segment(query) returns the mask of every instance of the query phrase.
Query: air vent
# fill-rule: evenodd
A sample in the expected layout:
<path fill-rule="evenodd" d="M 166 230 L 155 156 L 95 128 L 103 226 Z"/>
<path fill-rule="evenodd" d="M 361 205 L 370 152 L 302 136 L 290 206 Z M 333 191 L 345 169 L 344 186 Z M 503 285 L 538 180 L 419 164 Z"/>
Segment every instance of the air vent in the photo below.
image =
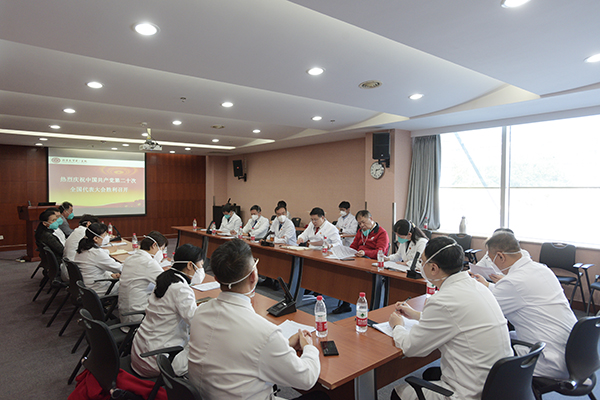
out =
<path fill-rule="evenodd" d="M 212 125 L 211 127 L 214 129 L 222 129 L 226 127 L 223 125 Z"/>
<path fill-rule="evenodd" d="M 358 84 L 359 88 L 366 89 L 373 89 L 378 87 L 382 85 L 382 82 L 374 80 L 369 80 Z"/>

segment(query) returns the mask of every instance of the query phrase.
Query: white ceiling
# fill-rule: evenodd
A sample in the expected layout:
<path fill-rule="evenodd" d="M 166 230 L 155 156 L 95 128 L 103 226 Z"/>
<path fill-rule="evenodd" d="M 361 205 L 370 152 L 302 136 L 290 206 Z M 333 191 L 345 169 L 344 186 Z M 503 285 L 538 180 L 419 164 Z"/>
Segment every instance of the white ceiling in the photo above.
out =
<path fill-rule="evenodd" d="M 533 0 L 519 9 L 502 9 L 499 0 L 379 0 L 375 1 L 321 0 L 209 0 L 129 0 L 125 2 L 65 0 L 59 2 L 43 0 L 14 1 L 0 0 L 0 143 L 34 145 L 38 137 L 10 134 L 19 131 L 68 134 L 45 142 L 46 146 L 107 149 L 116 145 L 112 142 L 102 143 L 98 137 L 142 139 L 142 122 L 146 122 L 158 142 L 209 144 L 214 137 L 221 141 L 216 145 L 235 146 L 234 150 L 192 148 L 192 154 L 233 154 L 355 138 L 373 130 L 397 128 L 412 131 L 414 135 L 442 132 L 492 121 L 513 120 L 559 112 L 594 113 L 600 106 L 600 64 L 583 63 L 584 58 L 600 52 L 600 1 Z M 155 37 L 143 37 L 132 31 L 133 24 L 149 20 L 161 29 Z M 380 80 L 384 85 L 372 90 L 359 89 L 358 84 L 370 79 Z M 320 77 L 309 76 L 305 71 L 318 64 L 327 70 Z M 95 91 L 84 84 L 93 79 L 106 85 Z M 163 146 L 163 151 L 185 152 L 181 146 Z M 415 102 L 407 97 L 417 91 L 426 96 Z M 89 140 L 74 140 L 71 135 L 95 136 Z M 222 101 L 233 101 L 233 108 L 222 108 Z M 65 107 L 77 109 L 75 115 L 62 112 Z M 49 128 L 51 123 L 62 126 L 58 132 Z M 315 114 L 324 117 L 318 122 L 310 120 Z M 184 123 L 178 127 L 171 124 L 176 118 Z M 225 125 L 224 129 L 214 130 L 211 125 Z"/>

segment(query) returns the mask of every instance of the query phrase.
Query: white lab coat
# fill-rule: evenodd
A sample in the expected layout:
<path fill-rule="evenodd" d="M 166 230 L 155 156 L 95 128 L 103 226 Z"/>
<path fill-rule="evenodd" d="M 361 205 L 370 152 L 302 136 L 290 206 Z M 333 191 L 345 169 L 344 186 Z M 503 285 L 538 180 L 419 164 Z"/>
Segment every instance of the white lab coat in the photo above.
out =
<path fill-rule="evenodd" d="M 353 214 L 349 213 L 345 217 L 340 216 L 337 221 L 336 227 L 340 232 L 342 234 L 350 234 L 354 236 L 358 229 L 358 224 Z M 342 239 L 343 245 L 349 247 L 352 243 L 355 237 L 347 237 Z"/>
<path fill-rule="evenodd" d="M 256 239 L 260 239 L 265 237 L 269 229 L 270 225 L 270 221 L 266 218 L 264 216 L 260 216 L 255 222 L 251 217 L 246 224 L 243 229 L 243 233 L 251 236 L 255 236 Z"/>
<path fill-rule="evenodd" d="M 408 249 L 407 247 L 407 243 L 399 243 L 399 247 L 397 252 L 389 257 L 389 261 L 397 262 L 402 261 L 408 265 L 412 265 L 413 260 L 417 252 L 422 255 L 427 244 L 428 240 L 427 238 L 419 238 L 416 243 L 409 241 L 408 244 Z M 420 255 L 419 259 L 416 266 L 420 271 L 421 263 Z"/>
<path fill-rule="evenodd" d="M 64 247 L 66 243 L 66 238 L 65 234 L 62 230 L 58 229 L 56 229 L 53 231 L 53 235 L 55 235 L 59 240 L 63 246 Z"/>
<path fill-rule="evenodd" d="M 286 221 L 282 224 L 276 219 L 272 221 L 271 228 L 271 232 L 274 232 L 275 237 L 274 243 L 280 243 L 290 245 L 296 245 L 296 230 L 294 225 L 290 219 L 286 217 Z"/>
<path fill-rule="evenodd" d="M 77 249 L 81 240 L 85 235 L 86 227 L 82 226 L 78 226 L 69 236 L 66 240 L 64 251 L 64 257 L 68 258 L 69 260 L 74 261 Z"/>
<path fill-rule="evenodd" d="M 237 231 L 242 225 L 243 227 L 243 223 L 240 217 L 234 212 L 229 219 L 225 218 L 225 215 L 223 216 L 219 230 L 221 232 L 229 232 L 232 230 Z"/>
<path fill-rule="evenodd" d="M 193 385 L 199 389 L 202 398 L 214 400 L 228 399 L 251 400 L 263 400 L 272 399 L 273 384 L 307 390 L 315 385 L 320 374 L 319 350 L 313 345 L 305 346 L 302 355 L 298 356 L 278 327 L 255 312 L 248 297 L 237 293 L 221 292 L 216 300 L 212 300 L 198 308 L 191 325 L 189 360 L 189 378 Z"/>
<path fill-rule="evenodd" d="M 157 298 L 154 293 L 150 296 L 146 310 L 146 315 L 134 338 L 131 355 L 131 365 L 134 371 L 144 377 L 154 377 L 160 374 L 156 362 L 156 356 L 144 358 L 140 357 L 142 353 L 174 346 L 181 346 L 185 349 L 177 355 L 172 363 L 174 371 L 177 375 L 184 375 L 187 371 L 189 332 L 189 326 L 197 307 L 193 290 L 183 277 L 179 276 L 180 282 L 171 284 L 162 298 Z"/>
<path fill-rule="evenodd" d="M 332 246 L 341 246 L 342 244 L 338 229 L 331 223 L 329 221 L 325 220 L 319 229 L 317 233 L 315 233 L 316 229 L 312 221 L 309 224 L 303 232 L 298 236 L 299 240 L 301 238 L 305 243 L 312 240 L 315 241 L 322 241 L 325 237 L 330 242 Z M 310 245 L 311 248 L 322 248 L 322 245 L 316 246 Z"/>
<path fill-rule="evenodd" d="M 124 261 L 120 279 L 119 297 L 118 304 L 120 313 L 124 313 L 136 311 L 144 311 L 148 304 L 148 300 L 155 286 L 157 276 L 163 272 L 163 268 L 159 264 L 149 252 L 140 249 Z M 142 320 L 142 315 L 137 314 L 129 316 L 121 316 L 121 322 L 134 322 Z"/>
<path fill-rule="evenodd" d="M 465 272 L 460 272 L 448 277 L 443 283 L 439 291 L 428 299 L 418 324 L 409 331 L 398 325 L 393 329 L 393 337 L 397 347 L 401 348 L 407 357 L 420 357 L 428 355 L 435 349 L 440 349 L 442 379 L 436 383 L 454 392 L 453 400 L 479 400 L 489 371 L 495 362 L 502 358 L 513 355 L 506 321 L 498 303 L 488 290 Z M 418 399 L 412 387 L 402 385 L 395 389 L 402 400 Z M 445 397 L 430 391 L 424 391 L 427 399 L 441 399 Z"/>
<path fill-rule="evenodd" d="M 98 295 L 103 296 L 112 282 L 94 282 L 95 280 L 106 279 L 110 279 L 112 273 L 120 273 L 122 269 L 122 265 L 111 257 L 108 250 L 97 247 L 94 247 L 81 253 L 76 253 L 74 261 L 78 264 L 82 275 L 85 286 L 96 291 Z M 117 294 L 119 286 L 118 281 L 109 294 Z"/>
<path fill-rule="evenodd" d="M 507 275 L 494 285 L 490 283 L 490 289 L 500 305 L 505 316 L 514 326 L 517 339 L 530 343 L 541 341 L 545 342 L 546 346 L 539 358 L 534 372 L 535 376 L 542 376 L 559 379 L 569 377 L 565 361 L 565 349 L 567 340 L 573 326 L 577 321 L 560 284 L 554 273 L 544 265 L 533 261 L 528 257 L 523 256 L 512 265 Z"/>

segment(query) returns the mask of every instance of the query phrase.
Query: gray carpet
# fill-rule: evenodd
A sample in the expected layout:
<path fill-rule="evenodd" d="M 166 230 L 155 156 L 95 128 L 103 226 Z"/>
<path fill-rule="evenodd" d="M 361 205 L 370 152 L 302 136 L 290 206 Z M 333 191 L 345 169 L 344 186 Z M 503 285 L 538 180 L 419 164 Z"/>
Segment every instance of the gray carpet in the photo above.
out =
<path fill-rule="evenodd" d="M 68 386 L 66 382 L 78 359 L 84 350 L 83 344 L 75 355 L 69 352 L 82 331 L 73 320 L 62 337 L 58 337 L 58 332 L 72 309 L 69 302 L 50 328 L 46 328 L 47 323 L 64 297 L 62 292 L 43 316 L 40 312 L 50 295 L 43 292 L 35 302 L 31 301 L 38 287 L 41 277 L 40 271 L 33 280 L 29 277 L 38 263 L 19 263 L 14 260 L 24 254 L 20 250 L 0 253 L 0 340 L 2 344 L 0 363 L 0 399 L 32 399 L 36 398 L 57 399 L 66 399 L 74 388 L 74 384 Z M 260 286 L 257 291 L 269 297 L 278 299 L 283 298 L 282 290 L 276 291 Z M 393 387 L 402 381 L 397 382 L 379 390 L 378 395 L 379 400 L 388 400 Z M 314 307 L 314 300 L 305 302 L 301 309 L 312 314 Z M 281 396 L 289 398 L 298 395 L 293 389 L 283 388 Z M 352 316 L 353 312 L 329 316 L 329 320 L 334 321 Z M 333 310 L 337 305 L 337 300 L 325 297 L 328 310 Z M 567 397 L 555 394 L 544 395 L 545 400 L 567 399 Z M 600 397 L 600 390 L 597 386 L 593 393 Z M 171 239 L 169 248 L 174 248 L 175 243 Z M 422 369 L 414 374 L 420 375 Z"/>

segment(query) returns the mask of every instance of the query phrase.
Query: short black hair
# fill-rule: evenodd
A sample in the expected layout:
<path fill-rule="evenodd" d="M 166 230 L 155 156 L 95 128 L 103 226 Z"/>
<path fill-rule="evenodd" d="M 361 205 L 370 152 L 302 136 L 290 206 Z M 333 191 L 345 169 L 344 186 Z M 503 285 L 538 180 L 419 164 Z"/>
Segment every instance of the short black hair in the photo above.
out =
<path fill-rule="evenodd" d="M 463 267 L 464 257 L 464 250 L 455 240 L 447 236 L 438 236 L 429 241 L 424 251 L 426 257 L 428 262 L 430 261 L 436 264 L 446 273 L 450 275 L 461 271 Z M 450 245 L 452 246 L 440 251 L 443 248 Z M 432 255 L 434 258 L 430 259 Z"/>
<path fill-rule="evenodd" d="M 73 204 L 69 202 L 66 201 L 62 203 L 58 208 L 61 213 L 70 208 L 73 207 Z"/>
<path fill-rule="evenodd" d="M 351 207 L 349 202 L 347 201 L 343 201 L 339 204 L 338 208 L 350 209 L 349 208 Z"/>
<path fill-rule="evenodd" d="M 196 263 L 203 259 L 203 253 L 201 248 L 191 244 L 187 243 L 178 247 L 173 257 L 174 261 L 180 261 L 172 266 L 180 270 L 184 268 L 187 265 L 184 263 L 179 262 L 181 261 L 190 261 Z"/>
<path fill-rule="evenodd" d="M 367 210 L 361 210 L 357 212 L 356 216 L 357 220 L 359 218 L 370 218 L 372 217 L 371 213 Z"/>
<path fill-rule="evenodd" d="M 309 214 L 311 216 L 316 215 L 319 217 L 324 217 L 325 214 L 323 209 L 318 207 L 316 207 L 312 209 Z"/>
<path fill-rule="evenodd" d="M 52 208 L 51 208 L 44 210 L 39 216 L 39 220 L 43 222 L 47 222 L 50 217 L 55 214 L 55 210 L 54 212 Z"/>
<path fill-rule="evenodd" d="M 506 232 L 510 233 L 514 235 L 514 232 L 509 228 L 499 228 L 497 229 L 492 233 L 495 234 L 499 232 Z"/>
<path fill-rule="evenodd" d="M 53 207 L 49 208 L 48 207 L 47 211 L 50 211 L 54 213 L 60 213 L 60 212 L 59 208 Z"/>
<path fill-rule="evenodd" d="M 99 221 L 98 217 L 95 216 L 90 214 L 83 214 L 79 221 L 79 225 L 82 226 L 86 226 L 87 222 L 94 223 L 100 222 Z"/>
<path fill-rule="evenodd" d="M 280 208 L 284 208 L 286 211 L 287 213 L 287 209 L 285 205 L 279 205 L 279 204 L 275 207 L 274 212 L 277 212 Z"/>
<path fill-rule="evenodd" d="M 287 203 L 283 200 L 279 200 L 277 204 L 278 208 L 280 208 L 282 206 L 286 208 L 287 211 Z"/>
<path fill-rule="evenodd" d="M 254 210 L 258 212 L 259 214 L 262 211 L 260 206 L 257 205 L 253 205 L 250 209 L 251 211 Z"/>
<path fill-rule="evenodd" d="M 106 232 L 108 228 L 105 224 L 96 222 L 91 224 L 90 226 L 86 228 L 85 235 L 80 241 L 76 252 L 80 254 L 84 251 L 86 251 L 94 247 L 98 247 L 94 241 L 94 238 L 102 235 Z"/>
<path fill-rule="evenodd" d="M 234 282 L 242 278 L 248 274 L 249 265 L 252 260 L 252 252 L 250 246 L 244 241 L 236 238 L 228 241 L 218 247 L 211 255 L 210 264 L 216 279 L 220 284 L 225 285 Z"/>
<path fill-rule="evenodd" d="M 222 212 L 224 213 L 228 213 L 233 210 L 232 204 L 228 203 L 224 205 L 223 205 L 221 209 Z"/>
<path fill-rule="evenodd" d="M 140 244 L 140 248 L 147 251 L 155 244 L 155 240 L 159 247 L 163 246 L 168 243 L 167 239 L 161 233 L 157 231 L 152 231 L 141 240 Z"/>

